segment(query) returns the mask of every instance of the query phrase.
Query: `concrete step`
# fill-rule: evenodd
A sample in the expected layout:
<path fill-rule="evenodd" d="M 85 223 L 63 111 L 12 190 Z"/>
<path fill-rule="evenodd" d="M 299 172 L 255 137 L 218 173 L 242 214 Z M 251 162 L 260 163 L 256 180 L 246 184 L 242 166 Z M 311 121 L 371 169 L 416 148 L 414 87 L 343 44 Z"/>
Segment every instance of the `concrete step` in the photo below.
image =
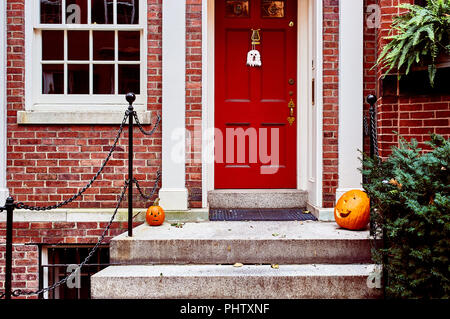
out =
<path fill-rule="evenodd" d="M 305 208 L 308 197 L 307 191 L 291 189 L 234 189 L 232 190 L 214 190 L 208 192 L 208 203 L 210 208 L 230 209 L 253 208 Z"/>
<path fill-rule="evenodd" d="M 251 221 L 249 222 L 220 221 L 216 222 L 184 223 L 181 229 L 167 223 L 157 227 L 150 227 L 146 223 L 134 229 L 132 239 L 125 233 L 114 238 L 110 243 L 110 261 L 114 263 L 135 265 L 144 264 L 233 264 L 237 262 L 247 264 L 309 264 L 313 263 L 334 264 L 371 263 L 369 231 L 351 231 L 342 229 L 335 223 L 286 221 L 282 222 Z"/>
<path fill-rule="evenodd" d="M 278 269 L 274 269 L 269 265 L 245 265 L 239 268 L 228 265 L 170 265 L 110 266 L 91 277 L 91 293 L 93 298 L 115 299 L 120 298 L 163 298 L 167 299 L 184 298 L 207 299 L 228 298 L 256 299 L 301 298 L 319 298 L 334 299 L 351 298 L 355 299 L 364 298 L 377 298 L 381 296 L 381 290 L 368 288 L 366 279 L 375 266 L 367 265 L 280 265 Z"/>

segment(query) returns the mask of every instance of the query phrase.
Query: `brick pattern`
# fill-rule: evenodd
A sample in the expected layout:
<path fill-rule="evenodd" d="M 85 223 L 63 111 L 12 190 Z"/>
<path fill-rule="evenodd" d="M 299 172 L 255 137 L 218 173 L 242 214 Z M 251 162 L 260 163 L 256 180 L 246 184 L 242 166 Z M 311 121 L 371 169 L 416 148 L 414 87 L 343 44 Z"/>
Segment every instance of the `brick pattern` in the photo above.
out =
<path fill-rule="evenodd" d="M 446 138 L 450 138 L 450 94 L 438 96 L 383 96 L 379 92 L 378 108 L 378 134 L 380 153 L 381 157 L 387 157 L 391 151 L 391 146 L 398 146 L 398 138 L 394 131 L 399 133 L 408 140 L 414 138 L 419 142 L 419 146 L 426 150 L 430 148 L 422 142 L 429 140 L 429 134 L 434 133 L 441 134 Z M 387 40 L 383 38 L 388 35 L 391 23 L 394 16 L 401 14 L 405 11 L 395 7 L 401 3 L 412 3 L 414 0 L 394 0 L 386 1 L 380 0 L 381 8 L 381 28 L 377 36 L 377 49 L 379 53 L 387 42 Z M 377 79 L 381 83 L 382 74 L 382 70 L 378 68 Z"/>
<path fill-rule="evenodd" d="M 17 125 L 17 110 L 24 110 L 24 61 L 25 57 L 24 46 L 24 0 L 8 0 L 7 9 L 8 22 L 7 39 L 7 77 L 8 139 L 7 172 L 8 186 L 15 199 L 31 205 L 46 206 L 62 201 L 72 196 L 94 176 L 108 152 L 118 129 L 118 125 Z M 87 191 L 82 198 L 67 206 L 74 208 L 110 208 L 115 206 L 125 179 L 127 178 L 127 130 L 125 130 L 114 154 L 104 172 L 92 188 Z M 148 0 L 148 109 L 157 113 L 161 113 L 161 78 L 162 74 L 161 35 L 162 28 L 161 13 L 162 0 Z M 135 128 L 134 150 L 135 154 L 134 167 L 134 175 L 148 192 L 153 186 L 157 171 L 161 164 L 161 132 L 160 128 L 151 138 L 144 136 Z M 135 193 L 136 207 L 146 207 L 150 203 L 143 200 Z M 127 105 L 124 99 L 124 110 Z"/>
<path fill-rule="evenodd" d="M 39 281 L 39 272 L 38 267 L 39 263 L 38 248 L 36 244 L 90 244 L 95 245 L 102 234 L 108 223 L 106 222 L 14 222 L 13 231 L 13 272 L 12 289 L 21 289 L 27 291 L 34 291 L 38 289 Z M 0 291 L 4 290 L 6 222 L 0 222 Z M 105 237 L 103 243 L 107 244 L 114 237 L 127 231 L 128 224 L 125 222 L 113 222 Z M 34 299 L 38 297 L 34 295 L 30 296 L 21 296 L 18 298 L 25 298 Z M 143 222 L 134 222 L 133 227 L 139 226 Z"/>
<path fill-rule="evenodd" d="M 339 58 L 339 0 L 324 0 L 323 3 L 323 207 L 333 207 L 335 202 L 335 195 L 338 184 L 338 122 L 339 118 L 338 99 Z"/>
<path fill-rule="evenodd" d="M 202 118 L 202 25 L 202 0 L 187 0 L 186 3 L 186 128 L 188 133 L 186 143 L 187 147 L 186 152 L 186 186 L 189 192 L 189 208 L 195 208 L 202 207 L 202 144 L 201 140 L 202 136 L 201 130 Z"/>
<path fill-rule="evenodd" d="M 12 273 L 12 290 L 19 289 L 26 291 L 33 291 L 39 289 L 39 274 L 38 263 L 39 259 L 38 252 L 38 247 L 35 245 L 13 245 L 13 251 L 12 258 L 13 256 Z M 0 291 L 4 291 L 5 267 L 5 245 L 0 244 Z M 37 299 L 37 296 L 21 296 L 12 298 L 16 299 Z"/>

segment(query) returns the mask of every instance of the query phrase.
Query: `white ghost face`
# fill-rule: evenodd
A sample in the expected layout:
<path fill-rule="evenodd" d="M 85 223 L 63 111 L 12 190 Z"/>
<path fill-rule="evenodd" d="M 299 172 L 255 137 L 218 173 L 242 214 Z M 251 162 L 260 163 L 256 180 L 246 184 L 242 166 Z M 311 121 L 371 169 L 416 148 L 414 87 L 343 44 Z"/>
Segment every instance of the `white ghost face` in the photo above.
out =
<path fill-rule="evenodd" d="M 248 52 L 247 59 L 247 65 L 253 67 L 262 65 L 260 54 L 258 50 L 252 50 Z"/>

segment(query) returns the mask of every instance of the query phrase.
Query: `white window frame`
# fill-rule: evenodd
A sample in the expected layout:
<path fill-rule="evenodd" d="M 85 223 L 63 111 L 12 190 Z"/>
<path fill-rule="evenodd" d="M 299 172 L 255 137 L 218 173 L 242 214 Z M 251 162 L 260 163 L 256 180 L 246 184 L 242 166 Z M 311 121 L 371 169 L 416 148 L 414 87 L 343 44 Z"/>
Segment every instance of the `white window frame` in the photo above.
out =
<path fill-rule="evenodd" d="M 139 7 L 139 24 L 121 25 L 115 24 L 117 16 L 114 11 L 114 24 L 109 25 L 103 24 L 92 25 L 88 24 L 66 24 L 66 0 L 62 0 L 62 24 L 40 24 L 40 0 L 25 1 L 25 111 L 18 111 L 17 122 L 21 124 L 61 124 L 65 123 L 82 124 L 110 124 L 120 123 L 126 108 L 125 94 L 118 94 L 118 64 L 139 64 L 131 61 L 118 61 L 118 31 L 139 31 L 141 35 L 140 46 L 140 94 L 136 94 L 136 100 L 133 105 L 135 109 L 139 114 L 142 123 L 150 123 L 150 113 L 147 109 L 147 10 L 146 1 L 137 0 Z M 87 30 L 91 33 L 95 31 L 115 31 L 115 61 L 95 61 L 95 64 L 114 64 L 116 75 L 114 95 L 100 94 L 53 94 L 42 94 L 42 66 L 41 61 L 42 49 L 41 30 L 62 30 L 66 33 L 71 30 Z M 90 46 L 89 61 L 82 64 L 89 64 L 90 72 L 90 92 L 92 92 L 93 78 L 92 36 L 90 36 Z M 67 44 L 64 43 L 64 59 L 65 71 L 64 81 L 67 82 Z M 88 21 L 90 21 L 91 0 L 88 0 Z M 118 0 L 113 0 L 115 9 Z"/>

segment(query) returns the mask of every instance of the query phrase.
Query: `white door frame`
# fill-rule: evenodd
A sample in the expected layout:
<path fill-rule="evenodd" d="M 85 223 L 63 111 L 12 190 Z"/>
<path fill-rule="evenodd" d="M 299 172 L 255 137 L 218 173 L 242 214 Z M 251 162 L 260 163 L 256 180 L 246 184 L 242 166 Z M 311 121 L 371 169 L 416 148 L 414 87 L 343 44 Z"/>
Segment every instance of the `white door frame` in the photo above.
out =
<path fill-rule="evenodd" d="M 297 189 L 307 189 L 310 195 L 310 203 L 317 207 L 321 207 L 322 203 L 322 62 L 322 1 L 308 0 L 298 0 L 298 84 L 298 90 L 297 127 L 298 131 L 297 164 Z M 214 68 L 215 48 L 214 36 L 215 32 L 215 0 L 203 0 L 202 5 L 202 61 L 202 130 L 203 134 L 202 143 L 202 206 L 207 208 L 207 192 L 214 189 L 214 160 L 214 153 L 213 140 L 204 137 L 207 131 L 212 137 L 214 126 L 214 79 L 215 72 Z M 312 78 L 315 78 L 315 106 L 311 104 L 312 94 Z M 307 150 L 314 150 L 313 155 Z M 314 59 L 314 69 L 311 67 Z M 300 72 L 300 70 L 307 70 L 307 72 Z M 315 123 L 310 123 L 311 119 Z"/>

